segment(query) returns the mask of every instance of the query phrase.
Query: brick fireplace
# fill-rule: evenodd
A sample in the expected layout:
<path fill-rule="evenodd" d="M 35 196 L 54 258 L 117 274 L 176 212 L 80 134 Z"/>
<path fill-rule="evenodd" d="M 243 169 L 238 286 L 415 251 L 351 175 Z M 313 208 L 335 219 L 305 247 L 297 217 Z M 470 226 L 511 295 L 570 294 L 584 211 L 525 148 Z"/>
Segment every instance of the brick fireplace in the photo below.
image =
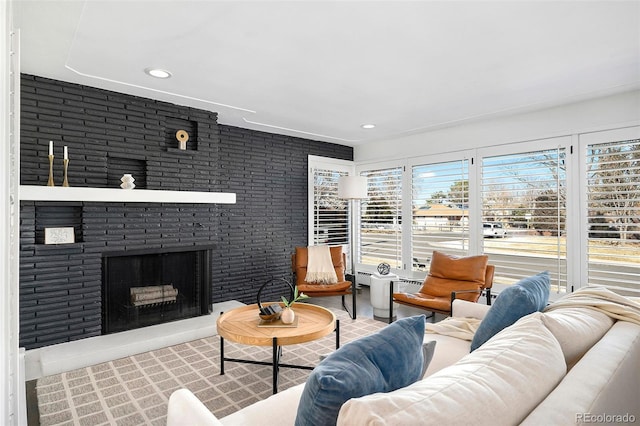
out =
<path fill-rule="evenodd" d="M 132 173 L 136 185 L 133 194 L 142 190 L 185 191 L 192 193 L 220 192 L 219 156 L 220 139 L 216 113 L 44 79 L 22 77 L 21 184 L 46 188 L 48 173 L 47 148 L 51 139 L 54 143 L 54 179 L 58 187 L 62 182 L 61 152 L 67 145 L 69 158 L 68 177 L 71 188 L 87 188 L 87 198 L 75 201 L 21 200 L 21 345 L 28 349 L 126 330 L 208 313 L 212 300 L 212 260 L 215 254 L 221 207 L 214 203 L 171 203 L 171 192 L 163 199 L 152 202 L 117 202 L 93 198 L 92 188 L 109 188 L 120 193 L 120 179 L 124 173 Z M 131 292 L 149 291 L 148 287 L 167 288 L 169 293 L 177 292 L 175 300 L 156 300 L 152 303 L 133 305 Z M 64 244 L 45 244 L 44 230 L 57 227 L 73 228 L 73 242 Z M 187 130 L 191 136 L 185 150 L 180 149 L 175 135 L 178 130 Z"/>
<path fill-rule="evenodd" d="M 209 314 L 210 265 L 211 251 L 205 248 L 195 250 L 187 249 L 168 251 L 150 250 L 104 253 L 102 260 L 102 332 L 106 334 Z"/>
<path fill-rule="evenodd" d="M 84 201 L 65 202 L 22 199 L 20 203 L 20 346 L 30 349 L 101 335 L 105 332 L 102 282 L 104 259 L 116 253 L 208 251 L 208 291 L 200 295 L 200 302 L 209 304 L 231 300 L 254 304 L 257 290 L 266 280 L 290 275 L 290 254 L 295 246 L 307 244 L 307 156 L 312 155 L 352 160 L 354 151 L 350 147 L 267 133 L 217 124 L 217 113 L 24 74 L 21 81 L 20 184 L 46 187 L 48 176 L 47 154 L 49 141 L 54 140 L 54 180 L 58 186 L 62 183 L 62 155 L 64 146 L 69 147 L 69 184 L 75 188 L 119 188 L 121 175 L 129 172 L 135 177 L 136 189 L 237 193 L 237 205 L 172 203 L 170 198 L 153 203 Z M 44 230 L 51 227 L 73 227 L 73 243 L 54 245 L 44 243 Z M 176 129 L 186 129 L 190 135 L 186 150 L 179 150 L 175 135 Z"/>

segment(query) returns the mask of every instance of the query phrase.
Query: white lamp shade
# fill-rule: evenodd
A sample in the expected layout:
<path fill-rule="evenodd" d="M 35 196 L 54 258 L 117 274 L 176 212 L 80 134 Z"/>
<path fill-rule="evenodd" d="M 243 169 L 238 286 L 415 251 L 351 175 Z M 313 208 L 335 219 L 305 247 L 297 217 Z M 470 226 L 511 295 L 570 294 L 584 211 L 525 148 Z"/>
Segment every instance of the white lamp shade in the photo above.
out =
<path fill-rule="evenodd" d="M 338 198 L 345 199 L 367 199 L 367 178 L 360 176 L 341 176 L 338 180 Z"/>

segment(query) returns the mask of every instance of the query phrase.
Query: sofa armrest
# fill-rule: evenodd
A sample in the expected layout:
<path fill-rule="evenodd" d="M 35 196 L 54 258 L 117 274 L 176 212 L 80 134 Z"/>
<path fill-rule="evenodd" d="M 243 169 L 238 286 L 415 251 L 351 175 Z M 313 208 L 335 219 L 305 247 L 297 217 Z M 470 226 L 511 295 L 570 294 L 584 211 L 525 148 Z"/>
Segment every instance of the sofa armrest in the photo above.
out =
<path fill-rule="evenodd" d="M 171 394 L 168 404 L 167 421 L 167 426 L 191 426 L 195 425 L 202 426 L 224 426 L 191 391 L 184 389 L 179 389 Z"/>
<path fill-rule="evenodd" d="M 468 317 L 472 318 L 483 319 L 486 314 L 491 306 L 480 303 L 476 303 L 467 301 L 460 299 L 454 299 L 452 306 L 452 317 Z"/>

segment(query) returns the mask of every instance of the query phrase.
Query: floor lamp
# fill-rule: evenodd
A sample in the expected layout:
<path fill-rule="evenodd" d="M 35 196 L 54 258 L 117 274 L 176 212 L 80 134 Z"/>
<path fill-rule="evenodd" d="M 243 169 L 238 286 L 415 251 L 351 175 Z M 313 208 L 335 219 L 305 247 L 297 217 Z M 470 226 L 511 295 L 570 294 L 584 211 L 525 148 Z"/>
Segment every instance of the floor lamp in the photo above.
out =
<path fill-rule="evenodd" d="M 358 204 L 359 200 L 367 198 L 367 178 L 365 177 L 352 175 L 350 176 L 341 176 L 338 180 L 338 198 L 350 200 L 351 226 L 350 251 L 351 274 L 353 275 L 354 285 L 356 280 L 356 254 L 357 214 L 359 214 Z"/>

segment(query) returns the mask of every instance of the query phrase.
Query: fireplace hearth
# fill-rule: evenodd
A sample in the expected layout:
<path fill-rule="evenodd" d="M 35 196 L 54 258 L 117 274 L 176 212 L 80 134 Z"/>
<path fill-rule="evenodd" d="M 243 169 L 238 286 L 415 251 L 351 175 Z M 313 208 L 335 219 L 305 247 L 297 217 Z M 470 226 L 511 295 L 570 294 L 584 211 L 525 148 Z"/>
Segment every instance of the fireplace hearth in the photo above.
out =
<path fill-rule="evenodd" d="M 209 313 L 210 265 L 211 252 L 209 248 L 193 250 L 193 246 L 187 249 L 171 251 L 131 251 L 103 254 L 102 305 L 102 334 L 108 334 L 207 314 Z"/>

